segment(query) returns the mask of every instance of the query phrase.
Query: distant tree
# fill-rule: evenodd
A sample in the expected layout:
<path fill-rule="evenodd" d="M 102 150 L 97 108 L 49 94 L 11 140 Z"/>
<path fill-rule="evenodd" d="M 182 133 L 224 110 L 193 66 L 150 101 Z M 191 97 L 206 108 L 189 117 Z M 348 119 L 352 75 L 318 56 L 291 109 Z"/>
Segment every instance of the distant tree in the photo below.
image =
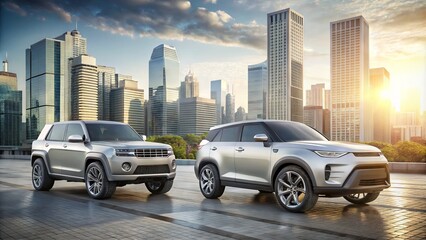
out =
<path fill-rule="evenodd" d="M 418 143 L 414 142 L 405 141 L 403 142 L 398 142 L 395 146 L 396 149 L 398 153 L 398 161 L 407 162 L 426 162 L 426 147 Z"/>
<path fill-rule="evenodd" d="M 393 161 L 398 161 L 398 153 L 394 146 L 390 145 L 383 147 L 381 150 L 384 155 L 387 159 L 387 160 L 392 162 Z"/>
<path fill-rule="evenodd" d="M 198 149 L 198 145 L 201 141 L 202 140 L 201 136 L 198 136 L 194 134 L 187 134 L 183 136 L 183 139 L 186 141 L 187 145 L 186 151 L 186 155 L 188 159 L 195 159 L 196 153 Z"/>

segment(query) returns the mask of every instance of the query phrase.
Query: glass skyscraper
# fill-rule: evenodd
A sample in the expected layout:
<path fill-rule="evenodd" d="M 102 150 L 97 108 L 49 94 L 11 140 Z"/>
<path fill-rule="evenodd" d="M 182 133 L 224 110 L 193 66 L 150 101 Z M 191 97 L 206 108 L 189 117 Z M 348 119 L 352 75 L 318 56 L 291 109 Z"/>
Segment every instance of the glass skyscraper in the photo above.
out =
<path fill-rule="evenodd" d="M 110 113 L 110 93 L 113 88 L 116 88 L 115 79 L 115 69 L 114 67 L 110 67 L 98 65 L 97 70 L 98 68 L 98 119 L 101 120 L 111 120 Z"/>
<path fill-rule="evenodd" d="M 217 124 L 220 124 L 225 123 L 225 113 L 226 95 L 228 91 L 227 85 L 226 81 L 222 80 L 213 80 L 215 81 L 211 81 L 211 99 L 215 99 L 216 101 L 216 114 Z"/>
<path fill-rule="evenodd" d="M 268 86 L 268 74 L 267 61 L 257 64 L 248 66 L 248 113 L 247 117 L 251 120 L 258 119 L 266 119 L 267 96 Z"/>
<path fill-rule="evenodd" d="M 150 109 L 151 111 L 148 117 L 149 134 L 155 135 L 178 134 L 178 121 L 179 117 L 178 104 L 180 82 L 179 79 L 179 60 L 177 55 L 176 48 L 162 43 L 153 50 L 149 64 L 149 93 Z"/>
<path fill-rule="evenodd" d="M 268 114 L 267 119 L 288 120 L 303 122 L 303 59 L 304 19 L 302 15 L 289 8 L 275 12 L 268 13 L 267 17 L 268 73 Z"/>

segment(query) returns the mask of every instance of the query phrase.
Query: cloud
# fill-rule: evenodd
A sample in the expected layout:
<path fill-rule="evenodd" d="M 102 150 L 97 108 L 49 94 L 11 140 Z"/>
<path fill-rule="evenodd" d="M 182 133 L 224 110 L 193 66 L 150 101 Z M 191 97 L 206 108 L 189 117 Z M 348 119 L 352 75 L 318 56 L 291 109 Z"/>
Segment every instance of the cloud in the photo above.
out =
<path fill-rule="evenodd" d="M 201 7 L 196 8 L 192 7 L 190 1 L 184 0 L 164 0 L 160 1 L 152 0 L 126 0 L 120 1 L 110 0 L 98 1 L 94 0 L 80 1 L 77 5 L 72 1 L 34 0 L 16 0 L 15 4 L 18 8 L 28 12 L 32 12 L 43 16 L 47 12 L 53 13 L 64 21 L 71 22 L 71 16 L 76 16 L 90 26 L 100 30 L 131 37 L 154 37 L 165 39 L 183 40 L 187 39 L 205 43 L 261 49 L 266 47 L 266 28 L 260 25 L 251 23 L 241 23 L 235 22 L 234 18 L 227 12 L 223 10 L 212 11 Z"/>
<path fill-rule="evenodd" d="M 27 14 L 27 12 L 16 4 L 17 3 L 9 2 L 5 2 L 2 4 L 3 6 L 4 7 L 10 11 L 14 12 L 20 15 L 21 16 L 26 16 Z"/>

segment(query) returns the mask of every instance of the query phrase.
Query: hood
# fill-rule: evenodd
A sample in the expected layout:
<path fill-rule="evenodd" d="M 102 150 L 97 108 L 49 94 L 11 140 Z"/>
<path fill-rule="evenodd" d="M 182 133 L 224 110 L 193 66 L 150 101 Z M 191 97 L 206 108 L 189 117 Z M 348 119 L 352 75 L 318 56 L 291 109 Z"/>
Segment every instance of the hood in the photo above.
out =
<path fill-rule="evenodd" d="M 286 147 L 304 148 L 305 149 L 323 151 L 327 151 L 348 152 L 380 152 L 380 150 L 376 147 L 364 144 L 346 142 L 324 141 L 298 141 L 296 142 L 290 142 L 278 143 Z"/>
<path fill-rule="evenodd" d="M 112 141 L 94 141 L 90 143 L 93 145 L 97 145 L 110 147 L 117 148 L 129 148 L 133 149 L 150 148 L 171 148 L 171 146 L 167 144 L 153 142 L 139 141 L 126 141 L 122 142 Z"/>

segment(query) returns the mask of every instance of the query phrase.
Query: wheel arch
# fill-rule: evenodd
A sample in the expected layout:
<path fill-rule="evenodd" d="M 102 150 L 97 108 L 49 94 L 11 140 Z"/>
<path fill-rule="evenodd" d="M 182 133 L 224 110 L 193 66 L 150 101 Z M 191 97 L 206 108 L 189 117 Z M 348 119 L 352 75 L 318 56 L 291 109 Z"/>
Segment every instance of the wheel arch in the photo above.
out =
<path fill-rule="evenodd" d="M 308 176 L 313 188 L 317 186 L 315 177 L 311 169 L 307 163 L 299 158 L 295 157 L 285 157 L 276 162 L 274 166 L 272 171 L 271 178 L 272 187 L 274 188 L 275 184 L 275 180 L 280 171 L 284 168 L 288 166 L 293 165 L 301 168 Z"/>
<path fill-rule="evenodd" d="M 100 163 L 104 169 L 105 172 L 109 181 L 112 181 L 112 175 L 110 165 L 107 158 L 104 154 L 100 153 L 88 153 L 85 160 L 84 171 L 84 179 L 86 178 L 86 174 L 85 173 L 89 165 L 94 162 L 100 162 Z"/>
<path fill-rule="evenodd" d="M 196 175 L 198 179 L 199 177 L 199 173 L 203 167 L 209 164 L 212 164 L 216 169 L 218 172 L 220 178 L 221 174 L 220 176 L 220 170 L 219 170 L 217 161 L 215 159 L 211 158 L 206 158 L 202 160 L 201 160 L 198 166 L 198 168 L 196 172 Z"/>

